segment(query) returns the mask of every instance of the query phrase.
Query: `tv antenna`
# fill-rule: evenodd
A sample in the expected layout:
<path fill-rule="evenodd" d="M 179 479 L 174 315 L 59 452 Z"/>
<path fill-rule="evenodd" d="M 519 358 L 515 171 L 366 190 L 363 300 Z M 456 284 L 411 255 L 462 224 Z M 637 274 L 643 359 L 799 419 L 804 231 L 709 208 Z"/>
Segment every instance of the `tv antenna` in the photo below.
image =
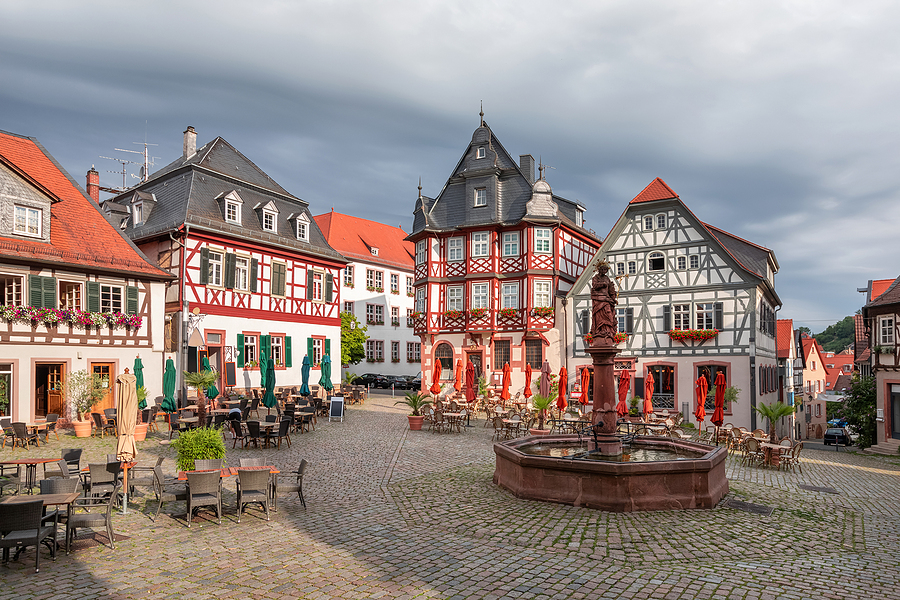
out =
<path fill-rule="evenodd" d="M 102 158 L 119 162 L 122 166 L 121 171 L 108 171 L 108 172 L 122 175 L 122 188 L 111 188 L 101 187 L 100 190 L 112 193 L 119 193 L 128 188 L 128 164 L 139 165 L 139 175 L 131 174 L 131 177 L 138 179 L 140 184 L 148 181 L 151 167 L 155 166 L 155 159 L 160 157 L 153 157 L 149 155 L 149 146 L 156 146 L 159 144 L 151 144 L 145 141 L 143 142 L 133 142 L 134 144 L 143 145 L 143 151 L 138 151 L 126 149 L 114 148 L 118 152 L 137 154 L 142 157 L 142 161 L 136 161 L 120 158 L 100 156 Z"/>

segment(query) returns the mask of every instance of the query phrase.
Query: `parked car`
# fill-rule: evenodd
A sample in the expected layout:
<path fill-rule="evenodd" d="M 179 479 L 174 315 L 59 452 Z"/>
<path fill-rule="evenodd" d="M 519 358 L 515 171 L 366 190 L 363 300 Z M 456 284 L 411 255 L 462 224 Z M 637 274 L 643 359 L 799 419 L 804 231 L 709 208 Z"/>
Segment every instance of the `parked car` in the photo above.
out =
<path fill-rule="evenodd" d="M 393 375 L 388 375 L 383 377 L 383 381 L 378 386 L 389 390 L 393 386 L 395 390 L 399 390 L 406 389 L 407 382 L 405 377 Z"/>
<path fill-rule="evenodd" d="M 832 428 L 828 428 L 825 433 L 824 438 L 824 445 L 843 445 L 848 446 L 852 444 L 852 443 L 848 430 L 842 427 L 836 427 Z"/>
<path fill-rule="evenodd" d="M 422 382 L 420 373 L 415 375 L 409 376 L 406 377 L 407 383 L 407 389 L 413 390 L 417 390 L 421 389 L 421 384 Z"/>
<path fill-rule="evenodd" d="M 847 427 L 847 421 L 843 419 L 832 419 L 827 422 L 829 427 L 836 428 L 843 428 Z"/>
<path fill-rule="evenodd" d="M 366 373 L 354 380 L 353 384 L 358 385 L 372 387 L 385 387 L 384 384 L 385 377 L 383 375 L 372 373 Z"/>

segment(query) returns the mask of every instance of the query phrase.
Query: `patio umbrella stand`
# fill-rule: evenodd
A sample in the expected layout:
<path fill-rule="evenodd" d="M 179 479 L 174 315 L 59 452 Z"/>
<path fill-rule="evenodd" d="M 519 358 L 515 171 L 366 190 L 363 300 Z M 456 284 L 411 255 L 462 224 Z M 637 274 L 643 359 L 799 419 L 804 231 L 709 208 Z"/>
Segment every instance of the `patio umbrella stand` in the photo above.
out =
<path fill-rule="evenodd" d="M 136 378 L 133 374 L 123 373 L 116 378 L 117 411 L 116 416 L 117 437 L 116 458 L 123 462 L 133 462 L 137 455 L 134 438 L 134 434 L 137 418 L 137 409 Z M 123 492 L 123 514 L 127 514 L 128 496 L 128 470 L 127 467 L 124 471 Z"/>

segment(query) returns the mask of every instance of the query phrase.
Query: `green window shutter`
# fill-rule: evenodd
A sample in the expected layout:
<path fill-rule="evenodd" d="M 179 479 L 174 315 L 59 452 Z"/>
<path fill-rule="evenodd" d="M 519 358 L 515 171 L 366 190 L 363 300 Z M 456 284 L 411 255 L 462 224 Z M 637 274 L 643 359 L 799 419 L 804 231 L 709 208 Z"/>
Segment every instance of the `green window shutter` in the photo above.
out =
<path fill-rule="evenodd" d="M 225 253 L 225 285 L 226 289 L 234 289 L 235 285 L 236 271 L 236 256 L 232 253 Z"/>
<path fill-rule="evenodd" d="M 208 285 L 209 267 L 209 251 L 207 247 L 202 247 L 200 253 L 200 284 L 204 285 Z"/>
<path fill-rule="evenodd" d="M 87 282 L 86 286 L 87 290 L 87 310 L 90 312 L 100 312 L 100 284 L 97 282 Z"/>
<path fill-rule="evenodd" d="M 723 311 L 723 303 L 715 303 L 714 320 L 714 327 L 719 330 L 723 329 L 724 318 Z"/>
<path fill-rule="evenodd" d="M 33 307 L 39 308 L 43 307 L 43 279 L 41 276 L 33 275 L 29 275 L 29 305 Z"/>
<path fill-rule="evenodd" d="M 135 286 L 126 286 L 126 313 L 131 314 L 138 314 L 138 305 L 139 297 L 138 288 Z"/>
<path fill-rule="evenodd" d="M 633 333 L 634 309 L 632 308 L 626 308 L 626 333 L 631 334 Z"/>
<path fill-rule="evenodd" d="M 292 367 L 292 353 L 291 336 L 284 336 L 284 355 L 285 365 L 288 369 Z"/>
<path fill-rule="evenodd" d="M 671 330 L 671 305 L 663 305 L 663 331 L 667 332 Z"/>
<path fill-rule="evenodd" d="M 323 355 L 331 356 L 331 340 L 329 339 L 325 339 L 324 342 L 324 348 Z"/>
<path fill-rule="evenodd" d="M 259 345 L 261 352 L 265 353 L 267 361 L 272 358 L 270 343 L 270 335 L 259 335 Z"/>
<path fill-rule="evenodd" d="M 312 270 L 308 269 L 307 272 L 307 281 L 306 298 L 310 301 L 313 297 L 313 286 L 314 274 Z"/>
<path fill-rule="evenodd" d="M 43 292 L 42 290 L 43 306 L 46 308 L 57 308 L 57 299 L 56 279 L 52 277 L 43 277 L 42 282 Z"/>
<path fill-rule="evenodd" d="M 237 352 L 237 368 L 244 368 L 244 334 L 237 334 L 237 340 L 236 344 Z"/>
<path fill-rule="evenodd" d="M 324 275 L 325 279 L 325 302 L 330 303 L 333 301 L 333 277 L 329 272 Z"/>
<path fill-rule="evenodd" d="M 307 339 L 307 355 L 310 360 L 311 366 L 315 366 L 312 363 L 314 355 L 314 341 L 311 337 Z"/>
<path fill-rule="evenodd" d="M 254 258 L 251 259 L 250 278 L 250 292 L 257 292 L 258 266 L 258 260 Z"/>
<path fill-rule="evenodd" d="M 270 292 L 273 295 L 280 296 L 284 296 L 285 280 L 285 265 L 278 263 L 272 263 L 272 270 Z"/>

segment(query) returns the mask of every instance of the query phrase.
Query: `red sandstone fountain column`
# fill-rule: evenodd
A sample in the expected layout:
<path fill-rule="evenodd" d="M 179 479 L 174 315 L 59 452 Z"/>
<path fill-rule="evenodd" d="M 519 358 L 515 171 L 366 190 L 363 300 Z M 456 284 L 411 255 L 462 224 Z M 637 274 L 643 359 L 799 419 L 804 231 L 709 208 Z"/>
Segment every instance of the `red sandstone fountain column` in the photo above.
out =
<path fill-rule="evenodd" d="M 592 302 L 592 326 L 591 331 L 593 338 L 591 346 L 585 350 L 591 355 L 593 363 L 593 397 L 592 422 L 598 435 L 589 444 L 591 450 L 597 450 L 604 455 L 617 455 L 622 453 L 622 444 L 620 438 L 615 435 L 617 427 L 617 416 L 615 411 L 617 391 L 614 375 L 614 358 L 618 352 L 614 339 L 616 330 L 615 309 L 617 293 L 613 284 L 607 276 L 608 266 L 605 262 L 598 265 L 597 272 L 592 280 L 591 294 Z"/>

